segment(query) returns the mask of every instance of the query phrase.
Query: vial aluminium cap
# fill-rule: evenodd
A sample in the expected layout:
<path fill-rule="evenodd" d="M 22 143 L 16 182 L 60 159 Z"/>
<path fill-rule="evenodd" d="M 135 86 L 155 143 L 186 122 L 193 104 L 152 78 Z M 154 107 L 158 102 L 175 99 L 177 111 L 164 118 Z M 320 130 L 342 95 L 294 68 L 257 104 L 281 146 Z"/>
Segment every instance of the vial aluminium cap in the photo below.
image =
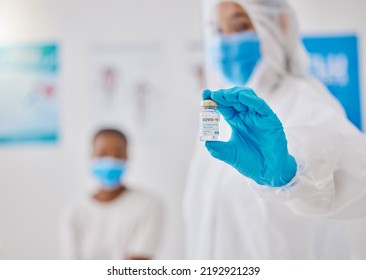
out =
<path fill-rule="evenodd" d="M 204 107 L 217 107 L 218 104 L 214 101 L 210 99 L 205 100 L 201 101 L 201 106 Z"/>

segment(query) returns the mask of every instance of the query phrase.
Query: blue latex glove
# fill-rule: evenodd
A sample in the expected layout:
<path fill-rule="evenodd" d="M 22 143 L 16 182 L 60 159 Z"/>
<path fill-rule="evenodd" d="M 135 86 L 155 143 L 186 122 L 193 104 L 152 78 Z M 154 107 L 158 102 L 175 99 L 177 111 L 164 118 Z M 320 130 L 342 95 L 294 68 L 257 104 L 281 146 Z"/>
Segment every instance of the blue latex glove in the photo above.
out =
<path fill-rule="evenodd" d="M 295 175 L 297 170 L 297 166 L 293 157 L 288 153 L 286 137 L 281 122 L 265 101 L 256 95 L 252 89 L 236 87 L 229 89 L 224 89 L 216 91 L 205 90 L 203 93 L 203 99 L 211 99 L 218 103 L 217 109 L 232 128 L 232 134 L 229 142 L 206 142 L 206 147 L 212 156 L 232 166 L 242 174 L 252 179 L 261 185 L 266 185 L 274 187 L 283 186 L 290 182 Z"/>

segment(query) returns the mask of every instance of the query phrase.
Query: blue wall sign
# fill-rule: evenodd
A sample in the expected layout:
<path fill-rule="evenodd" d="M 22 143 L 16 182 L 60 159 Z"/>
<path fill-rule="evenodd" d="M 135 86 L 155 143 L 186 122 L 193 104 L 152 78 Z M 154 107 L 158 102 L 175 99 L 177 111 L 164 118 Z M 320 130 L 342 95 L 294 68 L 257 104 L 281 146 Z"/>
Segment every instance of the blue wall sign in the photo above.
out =
<path fill-rule="evenodd" d="M 349 35 L 345 36 L 311 36 L 303 37 L 303 41 L 306 48 L 310 55 L 310 72 L 324 83 L 331 93 L 338 99 L 345 109 L 348 117 L 351 122 L 360 129 L 362 130 L 360 94 L 359 67 L 358 44 L 358 40 L 356 35 Z"/>

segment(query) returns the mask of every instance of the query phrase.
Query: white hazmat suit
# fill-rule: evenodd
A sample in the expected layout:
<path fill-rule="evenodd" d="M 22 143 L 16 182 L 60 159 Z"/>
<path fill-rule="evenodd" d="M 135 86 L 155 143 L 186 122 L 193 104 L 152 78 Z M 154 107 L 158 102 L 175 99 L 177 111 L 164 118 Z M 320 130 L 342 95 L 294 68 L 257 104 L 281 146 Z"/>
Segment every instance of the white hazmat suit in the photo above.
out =
<path fill-rule="evenodd" d="M 253 181 L 243 176 L 232 167 L 212 157 L 205 148 L 203 143 L 198 143 L 192 161 L 189 173 L 184 204 L 184 212 L 187 228 L 187 258 L 193 259 L 348 259 L 348 247 L 343 232 L 343 220 L 366 216 L 366 139 L 347 119 L 341 106 L 322 85 L 307 73 L 307 57 L 299 38 L 296 20 L 292 10 L 285 1 L 275 0 L 240 0 L 235 2 L 241 5 L 248 13 L 260 38 L 262 58 L 246 86 L 253 88 L 257 95 L 266 101 L 282 122 L 289 144 L 289 150 L 296 160 L 298 167 L 297 174 L 289 185 L 279 188 L 260 186 Z M 225 88 L 224 84 L 210 64 L 207 56 L 206 64 L 208 87 L 214 89 Z M 219 2 L 231 2 L 206 0 L 203 6 L 205 25 L 209 23 L 214 9 Z M 231 131 L 229 125 L 222 120 L 221 134 L 223 139 L 229 139 Z M 206 28 L 205 41 L 208 50 L 212 37 L 211 32 Z"/>

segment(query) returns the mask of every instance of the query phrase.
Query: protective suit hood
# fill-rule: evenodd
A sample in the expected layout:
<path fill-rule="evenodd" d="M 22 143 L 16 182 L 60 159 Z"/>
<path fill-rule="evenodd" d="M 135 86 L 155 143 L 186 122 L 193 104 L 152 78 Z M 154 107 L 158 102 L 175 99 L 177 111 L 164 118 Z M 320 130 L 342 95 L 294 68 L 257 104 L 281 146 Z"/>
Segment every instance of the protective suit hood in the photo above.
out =
<path fill-rule="evenodd" d="M 261 80 L 261 76 L 266 76 L 266 85 L 270 84 L 269 80 L 273 80 L 272 84 L 281 77 L 286 75 L 299 76 L 303 76 L 307 75 L 307 55 L 300 39 L 297 21 L 294 13 L 285 0 L 238 0 L 234 1 L 212 0 L 204 0 L 203 8 L 204 14 L 205 38 L 206 47 L 208 46 L 213 35 L 208 26 L 212 21 L 212 12 L 218 3 L 229 2 L 237 3 L 242 6 L 246 11 L 254 24 L 255 30 L 259 37 L 261 42 L 262 52 L 262 60 L 259 66 L 260 70 L 253 74 L 253 80 Z M 213 75 L 209 65 L 206 65 L 209 87 L 215 84 L 212 80 Z"/>

